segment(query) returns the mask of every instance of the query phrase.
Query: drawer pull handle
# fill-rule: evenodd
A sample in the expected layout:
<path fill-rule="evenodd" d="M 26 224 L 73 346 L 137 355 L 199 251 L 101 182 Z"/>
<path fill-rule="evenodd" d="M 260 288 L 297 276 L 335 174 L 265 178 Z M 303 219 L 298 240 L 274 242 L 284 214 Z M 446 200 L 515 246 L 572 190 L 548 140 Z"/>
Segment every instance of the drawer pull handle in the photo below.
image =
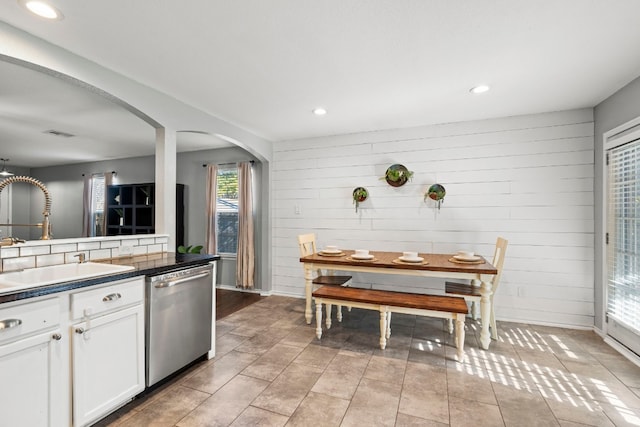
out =
<path fill-rule="evenodd" d="M 20 319 L 6 319 L 1 321 L 0 322 L 0 332 L 1 330 L 10 329 L 16 327 L 22 324 L 22 320 Z"/>
<path fill-rule="evenodd" d="M 57 341 L 61 340 L 62 339 L 62 335 L 59 333 L 55 333 L 52 335 L 52 339 L 56 340 Z"/>
<path fill-rule="evenodd" d="M 79 327 L 75 329 L 75 333 L 78 334 L 83 334 L 85 332 L 84 328 L 80 327 Z"/>
<path fill-rule="evenodd" d="M 105 302 L 114 301 L 119 299 L 122 297 L 120 293 L 113 293 L 104 297 L 102 301 Z"/>

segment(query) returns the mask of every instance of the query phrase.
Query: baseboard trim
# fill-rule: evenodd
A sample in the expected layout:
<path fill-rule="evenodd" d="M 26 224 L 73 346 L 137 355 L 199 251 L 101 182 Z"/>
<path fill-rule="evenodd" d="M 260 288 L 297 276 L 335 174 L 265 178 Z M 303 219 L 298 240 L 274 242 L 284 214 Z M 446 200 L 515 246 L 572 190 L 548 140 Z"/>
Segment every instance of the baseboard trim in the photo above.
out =
<path fill-rule="evenodd" d="M 606 343 L 619 353 L 640 368 L 640 358 L 637 354 L 633 352 L 623 345 L 616 340 L 609 336 L 604 336 L 604 342 Z"/>
<path fill-rule="evenodd" d="M 539 321 L 517 319 L 503 318 L 502 317 L 495 319 L 499 322 L 519 323 L 533 325 L 541 326 L 554 327 L 566 329 L 585 330 L 593 330 L 593 326 L 585 325 L 578 325 L 559 323 Z"/>

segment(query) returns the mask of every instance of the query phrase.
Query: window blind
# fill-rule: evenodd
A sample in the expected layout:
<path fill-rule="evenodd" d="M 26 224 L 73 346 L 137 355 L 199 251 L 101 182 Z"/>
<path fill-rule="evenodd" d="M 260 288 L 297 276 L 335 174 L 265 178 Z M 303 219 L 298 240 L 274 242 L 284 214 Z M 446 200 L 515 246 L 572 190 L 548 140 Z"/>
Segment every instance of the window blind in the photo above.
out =
<path fill-rule="evenodd" d="M 636 140 L 608 151 L 608 203 L 607 228 L 608 232 L 607 259 L 608 276 L 607 291 L 607 315 L 636 334 L 640 335 L 640 213 L 640 140 Z"/>

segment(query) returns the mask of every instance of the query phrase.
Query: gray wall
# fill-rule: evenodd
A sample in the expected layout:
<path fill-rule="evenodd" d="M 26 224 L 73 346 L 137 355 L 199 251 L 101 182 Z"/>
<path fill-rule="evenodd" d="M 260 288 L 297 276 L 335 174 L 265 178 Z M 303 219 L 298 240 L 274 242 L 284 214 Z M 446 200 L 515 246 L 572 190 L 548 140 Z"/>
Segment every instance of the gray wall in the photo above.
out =
<path fill-rule="evenodd" d="M 603 133 L 608 131 L 633 119 L 640 116 L 640 78 L 637 78 L 614 94 L 596 106 L 594 111 L 595 127 L 595 182 L 594 194 L 595 210 L 594 215 L 596 227 L 595 242 L 595 325 L 598 329 L 603 329 L 603 303 L 604 287 L 603 272 L 604 268 L 603 257 L 603 234 L 601 225 L 603 221 L 602 207 L 605 202 L 603 195 Z"/>

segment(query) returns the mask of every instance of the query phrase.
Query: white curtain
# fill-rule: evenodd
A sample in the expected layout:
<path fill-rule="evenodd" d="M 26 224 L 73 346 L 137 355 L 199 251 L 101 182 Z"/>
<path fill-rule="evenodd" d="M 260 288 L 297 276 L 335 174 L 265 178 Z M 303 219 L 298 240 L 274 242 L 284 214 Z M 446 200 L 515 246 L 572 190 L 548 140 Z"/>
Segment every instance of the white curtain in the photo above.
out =
<path fill-rule="evenodd" d="M 238 211 L 238 241 L 236 271 L 236 276 L 237 286 L 246 289 L 254 289 L 254 283 L 255 259 L 252 191 L 252 164 L 249 162 L 241 162 L 238 168 L 238 192 L 239 196 Z"/>
<path fill-rule="evenodd" d="M 104 236 L 106 235 L 106 227 L 107 207 L 108 201 L 106 196 L 108 186 L 112 185 L 115 172 L 107 172 L 100 174 L 94 174 L 85 176 L 84 180 L 83 195 L 83 210 L 82 237 L 94 237 L 96 234 L 93 228 L 93 221 L 94 213 L 92 208 L 93 206 L 93 178 L 100 175 L 104 176 L 104 187 L 103 194 L 105 195 L 104 199 L 103 214 L 102 222 L 99 235 Z"/>
<path fill-rule="evenodd" d="M 116 173 L 114 172 L 104 172 L 104 198 L 103 215 L 101 227 L 101 235 L 106 237 L 107 233 L 107 215 L 108 203 L 109 203 L 107 190 L 109 186 L 113 184 L 113 179 Z"/>
<path fill-rule="evenodd" d="M 83 217 L 82 228 L 82 237 L 92 237 L 92 178 L 91 174 L 84 177 L 83 198 L 83 212 L 82 219 Z"/>
<path fill-rule="evenodd" d="M 207 165 L 206 197 L 206 222 L 205 251 L 209 254 L 217 254 L 216 224 L 217 187 L 217 165 Z"/>

